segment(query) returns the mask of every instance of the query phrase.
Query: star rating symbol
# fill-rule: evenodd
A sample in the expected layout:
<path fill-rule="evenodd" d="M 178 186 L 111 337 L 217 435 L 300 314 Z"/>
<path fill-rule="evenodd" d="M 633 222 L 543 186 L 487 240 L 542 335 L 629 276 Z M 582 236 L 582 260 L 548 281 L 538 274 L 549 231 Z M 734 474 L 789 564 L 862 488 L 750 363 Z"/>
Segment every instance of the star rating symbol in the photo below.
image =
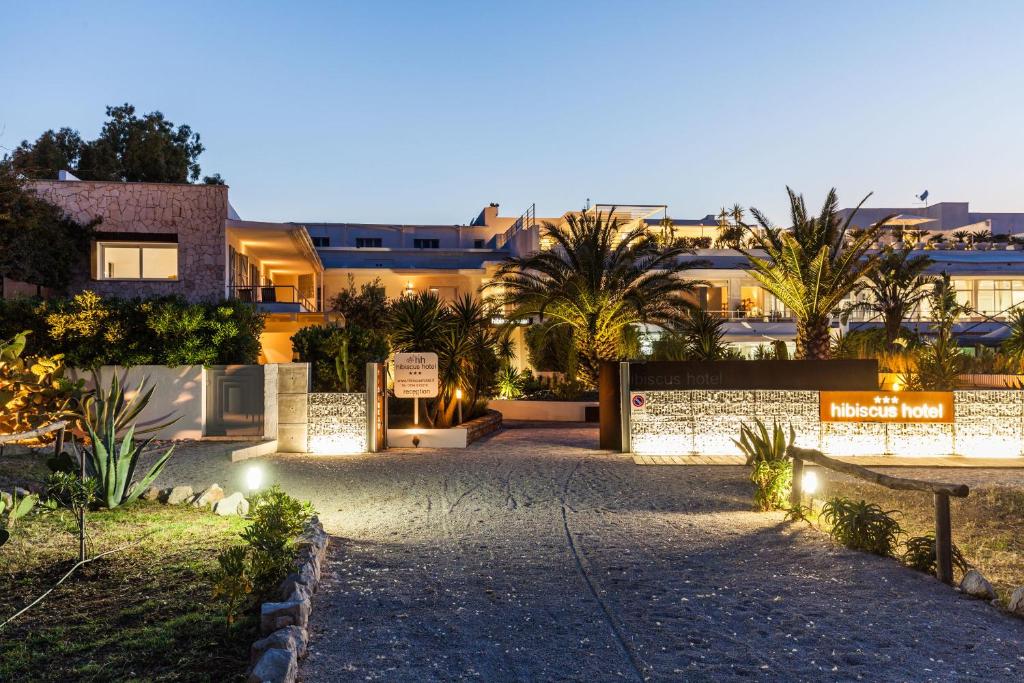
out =
<path fill-rule="evenodd" d="M 899 397 L 884 397 L 874 396 L 874 404 L 895 405 L 899 403 Z"/>

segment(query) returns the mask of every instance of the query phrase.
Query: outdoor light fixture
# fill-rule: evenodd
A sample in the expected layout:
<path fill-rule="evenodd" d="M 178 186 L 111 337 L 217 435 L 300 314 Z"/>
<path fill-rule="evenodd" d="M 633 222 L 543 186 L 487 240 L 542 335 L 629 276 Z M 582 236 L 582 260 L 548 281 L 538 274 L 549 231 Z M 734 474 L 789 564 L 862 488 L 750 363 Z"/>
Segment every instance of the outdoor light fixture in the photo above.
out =
<path fill-rule="evenodd" d="M 818 488 L 818 478 L 816 472 L 807 469 L 802 475 L 801 482 L 802 491 L 809 495 L 814 494 Z"/>
<path fill-rule="evenodd" d="M 246 487 L 251 491 L 255 491 L 261 487 L 263 480 L 263 472 L 261 468 L 257 466 L 251 466 L 246 471 L 245 475 Z"/>
<path fill-rule="evenodd" d="M 455 397 L 457 401 L 457 407 L 458 423 L 461 424 L 463 420 L 462 411 L 462 406 L 463 392 L 461 388 L 457 388 L 455 391 Z"/>
<path fill-rule="evenodd" d="M 901 390 L 902 386 L 902 385 L 899 380 L 894 380 L 892 384 L 892 391 L 897 392 Z"/>

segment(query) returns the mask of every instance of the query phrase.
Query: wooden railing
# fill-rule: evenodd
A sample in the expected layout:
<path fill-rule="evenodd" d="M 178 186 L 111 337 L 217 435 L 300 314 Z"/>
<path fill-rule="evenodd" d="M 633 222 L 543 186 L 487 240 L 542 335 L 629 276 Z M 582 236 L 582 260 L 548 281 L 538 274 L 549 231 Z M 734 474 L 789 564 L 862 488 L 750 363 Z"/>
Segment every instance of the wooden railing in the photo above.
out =
<path fill-rule="evenodd" d="M 790 503 L 795 508 L 800 507 L 802 499 L 802 481 L 804 461 L 812 462 L 822 467 L 855 477 L 890 489 L 919 491 L 933 494 L 935 507 L 935 528 L 936 572 L 938 580 L 951 585 L 953 581 L 951 526 L 949 496 L 964 498 L 969 495 L 969 486 L 962 484 L 940 483 L 896 477 L 878 473 L 861 466 L 831 458 L 814 449 L 806 449 L 790 445 L 787 449 L 787 455 L 793 459 L 793 479 Z"/>
<path fill-rule="evenodd" d="M 50 424 L 28 432 L 0 435 L 0 446 L 7 444 L 16 443 L 33 440 L 51 433 L 56 433 L 55 446 L 55 454 L 59 455 L 63 448 L 65 432 L 68 426 L 66 421 L 57 421 Z"/>

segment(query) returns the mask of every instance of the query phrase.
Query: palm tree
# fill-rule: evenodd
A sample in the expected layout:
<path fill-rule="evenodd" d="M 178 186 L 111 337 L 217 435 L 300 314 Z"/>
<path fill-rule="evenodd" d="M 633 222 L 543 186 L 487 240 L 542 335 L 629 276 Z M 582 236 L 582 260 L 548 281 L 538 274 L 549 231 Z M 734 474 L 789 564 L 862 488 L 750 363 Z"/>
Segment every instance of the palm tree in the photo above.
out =
<path fill-rule="evenodd" d="M 906 384 L 908 388 L 916 390 L 946 391 L 956 389 L 959 384 L 959 376 L 965 369 L 965 356 L 961 353 L 953 333 L 954 324 L 961 316 L 969 314 L 972 310 L 970 306 L 960 303 L 948 274 L 944 273 L 933 280 L 928 299 L 932 322 L 931 338 L 927 340 L 917 358 L 916 371 L 909 373 Z"/>
<path fill-rule="evenodd" d="M 866 274 L 863 280 L 857 284 L 851 294 L 854 299 L 863 294 L 868 294 L 868 299 L 848 304 L 842 311 L 842 318 L 845 324 L 853 312 L 860 310 L 870 312 L 883 320 L 887 347 L 891 347 L 900 335 L 903 320 L 928 297 L 930 280 L 924 273 L 932 261 L 927 255 L 912 256 L 909 250 L 888 247 L 879 258 L 877 268 Z"/>
<path fill-rule="evenodd" d="M 744 238 L 746 230 L 743 222 L 744 210 L 739 204 L 735 204 L 729 211 L 723 206 L 718 216 L 719 221 L 718 228 L 718 236 L 715 243 L 716 248 L 725 249 L 739 249 Z"/>
<path fill-rule="evenodd" d="M 725 322 L 721 317 L 715 316 L 702 309 L 696 309 L 691 311 L 685 320 L 680 325 L 679 334 L 685 342 L 689 359 L 700 361 L 710 361 L 719 360 L 725 357 L 727 353 L 727 349 L 723 341 L 725 334 L 724 326 Z"/>
<path fill-rule="evenodd" d="M 651 323 L 667 329 L 675 328 L 694 305 L 692 296 L 696 288 L 707 283 L 681 278 L 681 272 L 700 264 L 679 258 L 691 252 L 680 244 L 661 245 L 645 223 L 625 231 L 613 208 L 608 214 L 590 211 L 568 215 L 563 226 L 547 222 L 542 225 L 542 236 L 554 244 L 551 249 L 508 259 L 486 287 L 500 292 L 499 301 L 513 309 L 510 318 L 534 316 L 551 320 L 555 326 L 569 328 L 579 361 L 579 379 L 587 386 L 595 387 L 600 361 L 620 359 L 627 328 Z"/>
<path fill-rule="evenodd" d="M 877 266 L 878 254 L 868 254 L 869 248 L 891 216 L 887 216 L 856 236 L 847 240 L 847 232 L 856 213 L 870 195 L 864 198 L 844 221 L 838 214 L 838 199 L 834 188 L 828 193 L 820 214 L 816 218 L 808 215 L 803 197 L 787 187 L 790 203 L 792 227 L 785 230 L 776 227 L 757 209 L 750 210 L 762 230 L 752 232 L 756 246 L 755 250 L 739 249 L 750 260 L 751 268 L 748 273 L 792 311 L 797 319 L 797 358 L 826 359 L 830 353 L 829 325 L 830 315 L 855 288 L 859 279 L 872 273 Z M 767 257 L 754 254 L 758 250 L 762 250 Z"/>

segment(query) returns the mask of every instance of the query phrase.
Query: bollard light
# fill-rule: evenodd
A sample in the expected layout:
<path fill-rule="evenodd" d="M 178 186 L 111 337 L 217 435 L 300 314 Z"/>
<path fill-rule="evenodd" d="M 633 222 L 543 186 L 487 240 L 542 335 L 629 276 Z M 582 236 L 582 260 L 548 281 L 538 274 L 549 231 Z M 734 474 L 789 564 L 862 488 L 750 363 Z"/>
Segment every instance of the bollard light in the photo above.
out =
<path fill-rule="evenodd" d="M 457 400 L 462 400 L 463 396 L 463 392 L 461 388 L 457 388 L 455 392 L 455 396 Z"/>
<path fill-rule="evenodd" d="M 263 482 L 263 472 L 261 468 L 257 466 L 251 466 L 246 470 L 245 477 L 246 486 L 250 491 L 254 491 L 260 488 Z"/>
<path fill-rule="evenodd" d="M 816 472 L 807 469 L 803 474 L 801 480 L 801 484 L 802 492 L 809 495 L 813 494 L 817 491 L 818 485 L 818 478 Z"/>

